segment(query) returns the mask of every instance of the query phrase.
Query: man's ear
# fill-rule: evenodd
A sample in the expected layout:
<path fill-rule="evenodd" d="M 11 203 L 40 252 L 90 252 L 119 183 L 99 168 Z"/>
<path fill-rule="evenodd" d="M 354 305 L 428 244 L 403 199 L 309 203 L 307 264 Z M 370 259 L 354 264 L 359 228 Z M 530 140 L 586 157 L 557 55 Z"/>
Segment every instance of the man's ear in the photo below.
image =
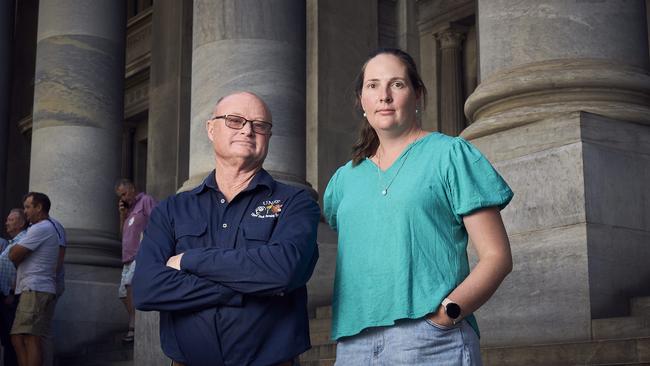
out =
<path fill-rule="evenodd" d="M 210 141 L 213 141 L 213 136 L 212 136 L 214 128 L 214 127 L 210 120 L 209 120 L 207 121 L 206 122 L 206 130 L 208 137 Z"/>

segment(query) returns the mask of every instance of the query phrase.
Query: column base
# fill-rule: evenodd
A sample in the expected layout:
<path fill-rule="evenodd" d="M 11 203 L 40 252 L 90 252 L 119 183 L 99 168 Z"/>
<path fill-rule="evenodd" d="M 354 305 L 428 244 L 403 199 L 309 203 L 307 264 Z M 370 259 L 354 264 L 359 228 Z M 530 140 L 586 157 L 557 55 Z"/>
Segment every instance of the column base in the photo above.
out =
<path fill-rule="evenodd" d="M 583 112 L 574 112 L 475 138 L 473 142 L 492 162 L 515 192 L 514 200 L 502 213 L 511 242 L 514 268 L 497 292 L 477 313 L 482 334 L 481 344 L 492 346 L 590 340 L 592 336 L 591 323 L 593 319 L 628 315 L 627 303 L 630 297 L 648 295 L 650 290 L 644 280 L 650 277 L 649 258 L 650 222 L 646 219 L 650 198 L 647 194 L 648 170 L 650 163 L 650 126 L 618 120 Z"/>
<path fill-rule="evenodd" d="M 465 114 L 473 123 L 463 131 L 462 136 L 468 139 L 474 139 L 508 129 L 550 118 L 556 118 L 574 111 L 584 111 L 626 121 L 650 124 L 650 75 L 646 70 L 628 65 L 617 64 L 595 59 L 561 59 L 528 64 L 499 72 L 482 81 L 465 103 Z"/>
<path fill-rule="evenodd" d="M 122 267 L 122 256 L 121 242 L 113 233 L 103 232 L 95 230 L 77 229 L 66 229 L 67 244 L 65 262 L 71 264 L 78 264 L 95 266 Z"/>

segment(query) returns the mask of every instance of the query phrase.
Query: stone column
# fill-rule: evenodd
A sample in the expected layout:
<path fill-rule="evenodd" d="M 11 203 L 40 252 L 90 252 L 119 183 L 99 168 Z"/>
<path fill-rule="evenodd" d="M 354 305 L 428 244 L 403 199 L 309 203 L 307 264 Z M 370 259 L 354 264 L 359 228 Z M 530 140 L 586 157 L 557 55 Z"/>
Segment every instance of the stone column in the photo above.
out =
<path fill-rule="evenodd" d="M 232 1 L 195 0 L 193 22 L 192 86 L 189 179 L 181 189 L 188 189 L 197 185 L 214 167 L 213 152 L 205 131 L 205 124 L 217 99 L 234 91 L 246 90 L 254 92 L 267 102 L 273 115 L 274 125 L 269 151 L 264 166 L 274 177 L 297 184 L 305 184 L 305 39 L 306 25 L 305 2 L 288 0 L 264 1 L 260 0 Z"/>
<path fill-rule="evenodd" d="M 442 132 L 451 135 L 459 135 L 465 127 L 465 121 L 463 111 L 464 100 L 463 95 L 462 56 L 461 58 L 462 43 L 465 37 L 465 29 L 458 26 L 449 26 L 434 35 L 439 42 L 440 50 L 440 88 L 439 92 L 440 98 L 440 126 Z"/>
<path fill-rule="evenodd" d="M 149 93 L 147 185 L 147 192 L 157 198 L 162 199 L 176 192 L 183 182 L 187 179 L 190 123 L 191 76 L 192 50 L 192 2 L 162 1 L 153 3 L 151 51 L 151 65 L 149 75 Z"/>
<path fill-rule="evenodd" d="M 397 47 L 409 53 L 415 60 L 419 60 L 419 39 L 417 17 L 417 11 L 418 5 L 415 1 L 409 0 L 397 0 L 396 4 L 397 26 Z"/>
<path fill-rule="evenodd" d="M 190 117 L 192 34 L 192 21 L 193 9 L 191 1 L 155 1 L 153 5 L 152 21 L 151 62 L 149 84 L 149 107 L 148 130 L 147 192 L 160 200 L 174 193 L 187 178 L 190 124 Z M 133 365 L 164 365 L 170 362 L 161 350 L 159 327 L 159 312 L 136 311 L 136 330 Z"/>
<path fill-rule="evenodd" d="M 126 330 L 128 320 L 122 305 L 116 298 L 121 262 L 121 244 L 118 239 L 117 204 L 113 184 L 119 173 L 121 127 L 123 118 L 124 44 L 126 26 L 124 1 L 100 0 L 90 2 L 85 0 L 40 0 L 39 7 L 30 175 L 30 190 L 45 192 L 52 200 L 51 215 L 60 220 L 66 229 L 68 242 L 66 257 L 66 291 L 57 304 L 54 326 L 56 349 L 58 353 L 72 353 L 83 354 L 88 346 L 111 331 L 122 328 Z"/>
<path fill-rule="evenodd" d="M 10 104 L 11 47 L 14 1 L 5 1 L 0 4 L 0 186 L 6 187 L 7 147 L 7 137 L 9 132 Z M 4 216 L 7 211 L 4 206 L 4 188 L 0 192 L 0 215 Z"/>
<path fill-rule="evenodd" d="M 503 0 L 478 1 L 480 52 L 480 84 L 465 104 L 466 116 L 474 121 L 462 134 L 483 151 L 512 186 L 515 196 L 510 206 L 502 212 L 513 250 L 514 270 L 494 297 L 478 313 L 485 345 L 541 343 L 591 339 L 592 319 L 627 316 L 629 297 L 647 294 L 650 253 L 650 197 L 647 193 L 650 161 L 650 84 L 646 19 L 643 1 L 591 1 L 529 0 L 514 2 Z"/>
<path fill-rule="evenodd" d="M 119 159 L 121 128 L 123 116 L 124 44 L 125 10 L 123 2 L 108 0 L 88 2 L 84 0 L 68 0 L 64 1 L 44 0 L 39 3 L 39 27 L 37 41 L 30 178 L 30 190 L 41 191 L 49 195 L 52 201 L 52 215 L 58 218 L 67 229 L 70 247 L 67 259 L 90 264 L 120 264 L 120 244 L 117 238 L 116 201 L 113 184 L 119 173 Z"/>

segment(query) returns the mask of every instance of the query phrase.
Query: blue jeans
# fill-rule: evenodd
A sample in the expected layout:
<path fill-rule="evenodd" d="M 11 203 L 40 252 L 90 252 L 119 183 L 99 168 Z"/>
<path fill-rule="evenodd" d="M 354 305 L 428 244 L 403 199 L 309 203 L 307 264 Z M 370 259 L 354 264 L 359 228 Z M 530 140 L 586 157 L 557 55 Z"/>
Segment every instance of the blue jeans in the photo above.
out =
<path fill-rule="evenodd" d="M 375 327 L 367 329 L 354 336 L 342 338 L 338 341 L 335 366 L 397 366 L 401 365 L 416 366 L 421 365 L 478 366 L 482 365 L 480 353 L 479 340 L 475 332 L 468 323 L 464 320 L 452 327 L 444 327 L 433 323 L 425 318 L 398 320 L 394 326 Z"/>

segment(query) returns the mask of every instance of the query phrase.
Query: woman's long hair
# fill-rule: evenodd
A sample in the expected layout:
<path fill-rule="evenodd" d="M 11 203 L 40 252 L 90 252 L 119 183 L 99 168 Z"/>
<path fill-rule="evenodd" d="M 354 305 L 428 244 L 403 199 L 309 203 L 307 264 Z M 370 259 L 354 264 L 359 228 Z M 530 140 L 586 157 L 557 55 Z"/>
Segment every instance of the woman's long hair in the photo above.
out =
<path fill-rule="evenodd" d="M 360 100 L 362 92 L 366 66 L 371 59 L 381 54 L 389 54 L 398 58 L 407 68 L 407 75 L 415 93 L 421 98 L 423 107 L 427 92 L 426 88 L 419 74 L 415 63 L 412 57 L 407 53 L 399 49 L 393 48 L 380 48 L 371 53 L 362 67 L 354 82 L 355 103 L 356 108 L 362 113 Z M 352 165 L 357 166 L 362 160 L 375 154 L 379 144 L 378 136 L 365 117 L 360 129 L 358 138 L 352 148 Z"/>

